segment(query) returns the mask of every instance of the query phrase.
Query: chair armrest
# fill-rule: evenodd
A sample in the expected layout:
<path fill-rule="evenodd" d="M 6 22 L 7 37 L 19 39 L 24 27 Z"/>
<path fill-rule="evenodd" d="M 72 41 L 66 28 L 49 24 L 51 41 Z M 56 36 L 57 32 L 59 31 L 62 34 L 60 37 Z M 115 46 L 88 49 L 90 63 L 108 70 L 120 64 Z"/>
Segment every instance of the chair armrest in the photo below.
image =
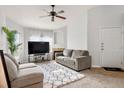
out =
<path fill-rule="evenodd" d="M 63 52 L 59 52 L 55 53 L 55 58 L 59 56 L 63 56 Z"/>
<path fill-rule="evenodd" d="M 81 56 L 75 59 L 76 61 L 75 65 L 77 66 L 78 70 L 87 69 L 85 68 L 90 68 L 91 66 L 91 56 Z"/>
<path fill-rule="evenodd" d="M 33 63 L 23 63 L 25 64 L 20 64 L 19 67 L 19 69 L 24 69 L 28 68 L 37 67 L 37 65 Z"/>

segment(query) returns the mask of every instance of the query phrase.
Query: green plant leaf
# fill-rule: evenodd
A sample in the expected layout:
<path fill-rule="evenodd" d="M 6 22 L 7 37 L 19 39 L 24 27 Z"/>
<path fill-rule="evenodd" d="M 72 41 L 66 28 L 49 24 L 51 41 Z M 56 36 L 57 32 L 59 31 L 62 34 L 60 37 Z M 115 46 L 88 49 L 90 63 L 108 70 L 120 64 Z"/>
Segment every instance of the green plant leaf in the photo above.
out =
<path fill-rule="evenodd" d="M 15 37 L 17 33 L 17 31 L 15 30 L 10 31 L 7 27 L 3 26 L 2 29 L 5 33 L 7 37 L 8 45 L 8 47 L 12 55 L 15 53 L 13 52 L 16 52 L 19 46 L 21 46 L 22 43 L 16 45 L 15 40 L 16 42 L 16 38 Z"/>

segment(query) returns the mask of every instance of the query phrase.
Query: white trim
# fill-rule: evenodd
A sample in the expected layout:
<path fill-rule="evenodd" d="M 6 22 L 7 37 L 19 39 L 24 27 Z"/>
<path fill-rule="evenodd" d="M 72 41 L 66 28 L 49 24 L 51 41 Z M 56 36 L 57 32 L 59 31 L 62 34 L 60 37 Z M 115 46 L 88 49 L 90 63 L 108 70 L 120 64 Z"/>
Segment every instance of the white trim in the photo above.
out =
<path fill-rule="evenodd" d="M 124 24 L 122 27 L 122 67 L 120 68 L 124 68 Z"/>
<path fill-rule="evenodd" d="M 101 52 L 101 48 L 102 36 L 102 30 L 100 30 L 104 27 L 100 27 L 98 32 L 99 34 L 99 59 L 101 60 L 99 60 L 101 67 L 102 65 L 102 57 Z"/>
<path fill-rule="evenodd" d="M 105 27 L 100 27 L 100 29 L 106 29 L 117 28 L 122 28 L 122 26 L 107 26 Z"/>
<path fill-rule="evenodd" d="M 101 66 L 96 65 L 92 65 L 92 67 L 99 68 L 101 68 Z"/>

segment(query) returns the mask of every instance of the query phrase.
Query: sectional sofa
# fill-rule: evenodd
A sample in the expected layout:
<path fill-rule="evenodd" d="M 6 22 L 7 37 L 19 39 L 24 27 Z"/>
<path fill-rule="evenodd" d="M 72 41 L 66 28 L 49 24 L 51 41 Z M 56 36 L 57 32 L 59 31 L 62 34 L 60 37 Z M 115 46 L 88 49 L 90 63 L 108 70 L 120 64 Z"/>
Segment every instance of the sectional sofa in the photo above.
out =
<path fill-rule="evenodd" d="M 84 69 L 91 68 L 91 56 L 89 56 L 89 52 L 86 50 L 76 50 L 66 49 L 62 52 L 60 52 L 55 54 L 56 56 L 56 62 L 68 67 L 73 69 L 77 71 L 80 71 Z"/>

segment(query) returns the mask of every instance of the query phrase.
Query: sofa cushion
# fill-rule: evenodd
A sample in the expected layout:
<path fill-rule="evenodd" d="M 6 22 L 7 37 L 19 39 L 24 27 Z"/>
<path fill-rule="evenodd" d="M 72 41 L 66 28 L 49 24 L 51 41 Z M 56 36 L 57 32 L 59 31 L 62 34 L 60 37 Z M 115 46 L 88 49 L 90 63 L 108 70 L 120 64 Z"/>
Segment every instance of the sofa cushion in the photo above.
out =
<path fill-rule="evenodd" d="M 68 65 L 66 66 L 71 67 L 73 68 L 75 65 L 75 61 L 77 60 L 67 57 L 69 58 L 65 57 L 67 58 L 64 58 L 64 65 Z"/>
<path fill-rule="evenodd" d="M 5 55 L 5 60 L 7 68 L 7 69 L 9 76 L 9 80 L 12 81 L 17 77 L 17 67 L 9 57 Z"/>
<path fill-rule="evenodd" d="M 35 67 L 26 69 L 23 69 L 19 70 L 19 72 L 17 78 L 13 81 L 11 83 L 12 88 L 13 87 L 18 87 L 16 88 L 23 87 L 21 88 L 31 86 L 32 84 L 36 84 L 42 82 L 43 80 L 44 75 L 43 74 L 39 66 Z"/>
<path fill-rule="evenodd" d="M 83 55 L 81 56 L 89 56 L 89 52 L 86 50 L 81 50 L 83 51 Z"/>
<path fill-rule="evenodd" d="M 10 55 L 12 54 L 5 53 L 3 53 L 13 61 L 11 62 L 15 62 L 14 63 L 17 67 L 18 68 L 19 68 L 19 64 L 18 63 L 14 57 L 15 56 Z"/>
<path fill-rule="evenodd" d="M 63 54 L 63 55 L 67 57 L 71 57 L 72 53 L 72 50 L 70 49 L 64 49 Z"/>
<path fill-rule="evenodd" d="M 88 51 L 84 50 L 73 50 L 71 58 L 77 58 L 81 56 L 88 56 L 88 54 L 89 56 Z"/>
<path fill-rule="evenodd" d="M 25 64 L 20 64 L 19 67 L 19 69 L 22 69 L 35 67 L 38 66 L 33 63 L 23 63 Z"/>
<path fill-rule="evenodd" d="M 55 58 L 57 59 L 56 60 L 64 61 L 65 56 L 64 58 L 64 56 L 59 56 Z"/>
<path fill-rule="evenodd" d="M 83 55 L 83 51 L 81 50 L 73 50 L 71 58 L 75 58 L 79 57 Z"/>

